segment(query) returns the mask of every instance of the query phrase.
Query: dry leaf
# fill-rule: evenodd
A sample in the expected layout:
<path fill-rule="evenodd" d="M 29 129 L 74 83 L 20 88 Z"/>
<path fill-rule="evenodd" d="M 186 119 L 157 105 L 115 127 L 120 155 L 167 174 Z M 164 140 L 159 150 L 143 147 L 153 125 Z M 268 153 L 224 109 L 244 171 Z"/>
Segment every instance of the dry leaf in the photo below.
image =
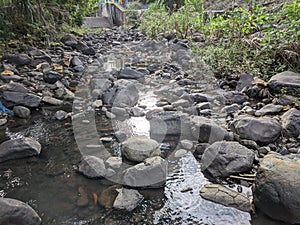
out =
<path fill-rule="evenodd" d="M 64 59 L 64 64 L 69 67 L 70 66 L 72 57 L 70 56 Z"/>
<path fill-rule="evenodd" d="M 4 71 L 0 73 L 3 75 L 14 75 L 14 72 L 9 70 L 4 70 Z"/>
<path fill-rule="evenodd" d="M 265 87 L 267 86 L 267 82 L 266 82 L 263 80 L 257 77 L 254 77 L 253 82 L 252 80 L 252 84 L 264 86 L 262 87 Z"/>
<path fill-rule="evenodd" d="M 59 72 L 62 72 L 63 70 L 63 66 L 58 64 L 53 64 L 55 70 Z"/>
<path fill-rule="evenodd" d="M 284 105 L 282 109 L 285 111 L 286 111 L 292 108 L 292 106 L 288 105 L 285 106 Z"/>

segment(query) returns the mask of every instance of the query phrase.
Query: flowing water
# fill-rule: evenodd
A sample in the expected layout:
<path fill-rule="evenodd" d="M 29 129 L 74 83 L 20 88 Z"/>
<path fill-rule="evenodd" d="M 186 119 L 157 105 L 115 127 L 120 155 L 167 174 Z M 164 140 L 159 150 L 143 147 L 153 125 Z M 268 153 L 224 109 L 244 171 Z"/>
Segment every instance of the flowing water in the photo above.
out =
<path fill-rule="evenodd" d="M 42 117 L 40 112 L 35 112 L 28 121 L 18 119 L 9 123 L 8 128 L 0 127 L 1 132 L 0 142 L 12 138 L 23 136 L 31 137 L 39 141 L 43 147 L 41 154 L 37 157 L 9 161 L 0 164 L 0 195 L 21 200 L 32 206 L 42 218 L 44 225 L 57 224 L 75 225 L 92 224 L 214 224 L 220 225 L 233 224 L 239 225 L 250 224 L 277 224 L 261 217 L 251 219 L 250 214 L 202 199 L 199 194 L 199 190 L 208 182 L 200 171 L 199 163 L 189 151 L 179 159 L 169 159 L 168 172 L 165 188 L 149 189 L 143 189 L 139 190 L 146 199 L 131 213 L 110 209 L 106 209 L 98 205 L 95 198 L 105 189 L 114 184 L 106 179 L 88 179 L 77 172 L 77 166 L 82 157 L 81 153 L 78 148 L 78 140 L 74 140 L 74 132 L 70 121 L 53 121 L 52 117 L 57 109 L 52 107 L 42 109 Z M 101 111 L 94 112 L 96 129 L 100 137 L 113 137 L 115 131 L 124 129 L 134 135 L 149 135 L 150 126 L 148 120 L 144 117 L 134 117 L 112 124 Z M 122 68 L 129 62 L 131 63 L 152 57 L 159 61 L 162 59 L 167 60 L 168 51 L 163 54 L 162 47 L 156 46 L 156 52 L 135 53 L 130 60 L 127 56 L 129 52 L 137 51 L 138 47 L 134 45 L 123 49 L 115 49 L 109 57 L 102 57 L 103 61 L 99 70 L 109 72 Z M 143 105 L 145 113 L 155 108 L 159 97 L 155 93 L 158 87 L 168 84 L 168 80 L 150 78 L 139 90 L 140 97 L 138 105 Z M 118 156 L 119 154 L 119 144 L 113 140 L 104 145 Z M 83 189 L 88 198 L 89 202 L 87 206 L 79 206 L 78 200 Z M 211 82 L 211 76 L 203 79 L 203 85 L 207 88 Z M 67 104 L 64 109 L 70 113 L 72 106 Z M 161 144 L 172 149 L 170 142 Z M 251 196 L 251 189 L 243 188 L 247 190 Z M 208 90 L 213 93 L 215 89 Z"/>

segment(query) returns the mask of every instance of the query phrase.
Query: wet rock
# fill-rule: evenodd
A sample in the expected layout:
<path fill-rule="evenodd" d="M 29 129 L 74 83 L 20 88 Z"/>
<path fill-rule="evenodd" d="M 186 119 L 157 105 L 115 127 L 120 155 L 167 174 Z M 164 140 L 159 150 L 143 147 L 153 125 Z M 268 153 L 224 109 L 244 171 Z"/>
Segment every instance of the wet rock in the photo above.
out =
<path fill-rule="evenodd" d="M 122 164 L 122 158 L 120 157 L 110 157 L 106 160 L 106 164 L 107 163 L 109 167 L 116 168 L 120 168 L 120 167 Z"/>
<path fill-rule="evenodd" d="M 145 115 L 144 111 L 138 107 L 133 107 L 131 110 L 132 115 L 136 117 L 140 117 Z"/>
<path fill-rule="evenodd" d="M 86 176 L 90 178 L 101 178 L 106 176 L 110 176 L 114 174 L 114 171 L 111 169 L 106 169 L 105 163 L 104 163 L 103 159 L 93 156 L 85 156 L 81 162 L 80 163 L 78 168 L 79 172 L 83 173 Z"/>
<path fill-rule="evenodd" d="M 129 168 L 124 171 L 123 176 L 123 183 L 128 186 L 135 187 L 151 187 L 153 188 L 160 187 L 165 183 L 166 179 L 166 170 L 167 162 L 162 158 L 158 156 L 154 156 L 156 157 L 149 158 L 147 159 L 143 162 Z"/>
<path fill-rule="evenodd" d="M 54 84 L 55 83 L 59 80 L 61 79 L 61 75 L 58 72 L 54 71 L 51 71 L 44 73 L 43 78 L 44 81 L 50 84 Z"/>
<path fill-rule="evenodd" d="M 15 199 L 7 198 L 0 198 L 0 224 L 5 225 L 37 225 L 41 224 L 41 219 L 37 213 L 28 205 L 25 203 Z"/>
<path fill-rule="evenodd" d="M 6 141 L 0 144 L 0 162 L 6 161 L 12 159 L 13 159 L 23 158 L 31 156 L 39 155 L 41 151 L 41 147 L 40 143 L 30 138 L 21 137 L 23 138 L 19 138 L 11 140 Z"/>
<path fill-rule="evenodd" d="M 289 71 L 287 71 L 277 74 L 270 79 L 268 83 L 269 89 L 273 92 L 277 93 L 281 91 L 282 88 L 286 88 L 288 90 L 294 90 L 298 88 L 300 88 L 300 74 Z"/>
<path fill-rule="evenodd" d="M 207 184 L 200 190 L 200 194 L 203 198 L 228 207 L 232 207 L 246 212 L 251 212 L 252 210 L 250 199 L 242 195 L 237 192 L 218 184 Z"/>
<path fill-rule="evenodd" d="M 22 118 L 29 118 L 31 113 L 30 109 L 27 108 L 22 106 L 14 106 L 13 111 L 16 116 Z"/>
<path fill-rule="evenodd" d="M 101 98 L 104 92 L 108 91 L 111 87 L 112 86 L 112 82 L 108 79 L 99 78 L 95 78 L 91 80 L 91 88 L 93 89 L 92 96 L 95 98 Z"/>
<path fill-rule="evenodd" d="M 183 148 L 187 150 L 192 150 L 194 146 L 194 143 L 192 141 L 184 139 L 185 140 L 181 140 L 180 143 L 182 147 Z"/>
<path fill-rule="evenodd" d="M 49 104 L 58 106 L 63 104 L 63 101 L 49 96 L 44 96 L 42 99 L 42 101 Z"/>
<path fill-rule="evenodd" d="M 153 115 L 152 116 L 149 120 L 150 124 L 150 137 L 160 142 L 161 141 L 165 139 L 163 138 L 174 138 L 178 139 L 179 136 L 183 138 L 185 137 L 188 139 L 192 138 L 191 137 L 190 124 L 187 118 L 187 115 L 176 112 L 168 111 L 163 111 L 165 112 L 160 112 Z"/>
<path fill-rule="evenodd" d="M 126 109 L 119 107 L 113 107 L 112 106 L 111 111 L 116 117 L 117 118 L 122 120 L 123 119 L 129 118 L 130 117 L 129 114 Z"/>
<path fill-rule="evenodd" d="M 15 105 L 22 105 L 28 107 L 37 107 L 40 105 L 41 99 L 41 98 L 33 94 L 29 93 L 16 92 L 8 91 L 4 91 L 2 96 L 5 100 L 14 104 Z"/>
<path fill-rule="evenodd" d="M 267 117 L 256 118 L 248 116 L 238 116 L 232 123 L 230 127 L 234 132 L 238 134 L 241 138 L 246 139 L 253 140 L 261 144 L 266 144 L 271 143 L 276 141 L 280 135 L 282 129 L 280 124 L 276 119 Z"/>
<path fill-rule="evenodd" d="M 274 219 L 283 221 L 289 224 L 296 224 L 300 223 L 300 174 L 300 159 L 296 155 L 288 157 L 273 153 L 268 153 L 262 160 L 259 167 L 255 182 L 254 195 L 254 202 L 257 208 L 258 208 L 270 217 Z"/>
<path fill-rule="evenodd" d="M 255 116 L 274 115 L 275 115 L 279 113 L 283 108 L 283 106 L 281 105 L 268 104 L 268 105 L 263 106 L 261 109 L 255 112 Z"/>
<path fill-rule="evenodd" d="M 2 59 L 3 60 L 7 61 L 7 62 L 16 66 L 22 66 L 30 64 L 31 60 L 31 58 L 26 54 L 7 54 L 3 56 Z"/>
<path fill-rule="evenodd" d="M 175 107 L 180 107 L 180 106 L 185 108 L 191 106 L 191 104 L 188 100 L 182 99 L 180 99 L 176 101 L 171 104 Z"/>
<path fill-rule="evenodd" d="M 100 205 L 106 208 L 112 208 L 115 200 L 119 193 L 117 190 L 117 189 L 121 189 L 123 187 L 120 185 L 114 185 L 102 191 L 99 197 L 98 201 Z"/>
<path fill-rule="evenodd" d="M 141 162 L 148 158 L 155 156 L 159 156 L 161 152 L 159 146 L 158 142 L 149 138 L 145 136 L 133 136 L 128 139 L 122 143 L 122 152 L 125 156 L 127 159 L 138 162 Z"/>
<path fill-rule="evenodd" d="M 123 69 L 117 74 L 117 78 L 120 79 L 133 79 L 138 80 L 142 82 L 144 81 L 144 74 L 138 71 L 131 69 Z"/>
<path fill-rule="evenodd" d="M 226 177 L 230 175 L 241 173 L 249 171 L 252 167 L 255 155 L 254 152 L 242 145 L 237 142 L 233 142 L 229 141 L 229 142 L 222 141 L 220 142 L 216 142 L 211 145 L 207 148 L 205 150 L 201 159 L 201 169 L 209 178 Z"/>
<path fill-rule="evenodd" d="M 113 207 L 117 209 L 124 209 L 128 211 L 131 211 L 137 207 L 140 202 L 144 199 L 142 195 L 136 190 L 121 188 L 120 189 L 116 189 L 116 190 L 118 193 L 117 198 L 116 196 L 115 200 L 113 204 Z"/>
<path fill-rule="evenodd" d="M 298 137 L 300 134 L 300 111 L 294 108 L 292 108 L 286 112 L 281 116 L 282 122 L 283 131 L 285 136 L 290 137 Z"/>
<path fill-rule="evenodd" d="M 80 187 L 78 188 L 79 196 L 76 203 L 78 205 L 76 206 L 82 207 L 87 206 L 89 203 L 88 195 L 86 191 L 83 187 Z"/>
<path fill-rule="evenodd" d="M 130 82 L 127 82 L 129 83 L 118 85 L 119 84 L 116 85 L 108 91 L 104 93 L 102 99 L 104 104 L 118 106 L 132 106 L 136 105 L 138 101 L 139 95 L 138 91 L 134 83 Z"/>
<path fill-rule="evenodd" d="M 54 117 L 58 120 L 64 120 L 67 116 L 68 113 L 62 110 L 57 111 L 54 115 Z"/>
<path fill-rule="evenodd" d="M 223 128 L 219 126 L 214 122 L 210 119 L 200 116 L 195 116 L 191 119 L 192 133 L 193 137 L 200 142 L 209 143 L 213 143 L 217 141 L 226 140 L 231 140 L 231 137 L 229 133 Z"/>

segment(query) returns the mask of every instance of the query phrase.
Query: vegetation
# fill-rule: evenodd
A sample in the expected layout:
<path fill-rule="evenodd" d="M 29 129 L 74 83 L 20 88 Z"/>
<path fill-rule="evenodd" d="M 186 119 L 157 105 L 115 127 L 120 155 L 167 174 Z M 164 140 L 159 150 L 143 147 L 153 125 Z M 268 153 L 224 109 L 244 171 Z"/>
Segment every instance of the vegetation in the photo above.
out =
<path fill-rule="evenodd" d="M 81 25 L 83 23 L 83 19 L 91 10 L 95 5 L 95 0 L 51 0 L 0 0 L 0 36 L 1 42 L 7 43 L 7 41 L 16 39 L 30 42 L 35 41 L 40 42 L 44 42 L 49 44 L 61 30 L 67 26 Z"/>
<path fill-rule="evenodd" d="M 243 73 L 248 73 L 266 78 L 278 72 L 286 70 L 291 70 L 300 71 L 300 3 L 296 0 L 287 3 L 277 4 L 272 8 L 267 4 L 254 5 L 253 1 L 249 1 L 248 7 L 235 7 L 217 15 L 204 12 L 204 2 L 195 0 L 185 0 L 181 7 L 174 11 L 170 11 L 170 7 L 166 3 L 166 1 L 158 0 L 145 13 L 140 23 L 140 27 L 149 37 L 154 38 L 160 37 L 164 34 L 171 34 L 177 38 L 188 38 L 195 52 L 203 57 L 203 58 L 213 69 L 217 76 L 237 76 Z"/>

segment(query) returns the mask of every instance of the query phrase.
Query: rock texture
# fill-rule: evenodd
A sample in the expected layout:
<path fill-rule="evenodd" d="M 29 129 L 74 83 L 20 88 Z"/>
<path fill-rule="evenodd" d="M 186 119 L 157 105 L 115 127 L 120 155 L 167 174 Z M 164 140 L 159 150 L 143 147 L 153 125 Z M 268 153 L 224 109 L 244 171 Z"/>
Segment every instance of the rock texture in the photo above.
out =
<path fill-rule="evenodd" d="M 26 138 L 22 137 L 23 138 L 19 138 L 6 141 L 0 144 L 0 162 L 6 161 L 11 159 L 15 159 L 27 157 L 36 155 L 40 154 L 41 150 L 41 146 L 40 143 L 30 138 Z"/>
<path fill-rule="evenodd" d="M 154 156 L 156 157 L 149 158 L 147 159 L 143 162 L 129 168 L 124 171 L 123 178 L 123 183 L 126 185 L 133 187 L 159 187 L 163 184 L 165 183 L 166 177 L 166 168 L 167 164 L 165 160 L 158 156 Z"/>
<path fill-rule="evenodd" d="M 83 158 L 83 159 L 80 163 L 78 168 L 81 173 L 90 178 L 101 178 L 107 176 L 113 175 L 114 173 L 115 172 L 111 169 L 107 169 L 103 160 L 103 159 L 93 156 L 87 156 Z"/>
<path fill-rule="evenodd" d="M 262 144 L 266 144 L 270 143 L 275 142 L 280 135 L 282 129 L 280 124 L 276 119 L 267 117 L 256 118 L 248 116 L 240 116 L 235 119 L 232 123 L 230 128 L 242 138 L 245 139 L 250 139 Z"/>
<path fill-rule="evenodd" d="M 268 85 L 271 91 L 276 92 L 280 92 L 282 88 L 286 88 L 289 90 L 293 90 L 297 88 L 300 88 L 300 74 L 289 71 L 287 71 L 277 74 L 270 79 L 268 83 Z"/>
<path fill-rule="evenodd" d="M 226 177 L 230 175 L 235 174 L 246 172 L 251 169 L 253 164 L 254 158 L 254 152 L 242 145 L 236 142 L 228 142 L 223 141 L 219 142 L 216 142 L 207 148 L 205 150 L 201 159 L 201 169 L 206 176 L 214 178 L 219 177 Z"/>
<path fill-rule="evenodd" d="M 161 152 L 159 147 L 159 143 L 157 141 L 147 138 L 149 137 L 143 136 L 133 136 L 122 143 L 122 151 L 125 156 L 130 160 L 138 162 L 141 162 L 148 158 L 155 156 L 159 156 Z"/>
<path fill-rule="evenodd" d="M 294 108 L 292 108 L 283 114 L 281 118 L 282 120 L 282 124 L 284 135 L 288 137 L 298 137 L 300 134 L 300 111 Z"/>
<path fill-rule="evenodd" d="M 124 209 L 128 211 L 131 211 L 137 207 L 140 202 L 144 199 L 142 195 L 136 190 L 129 189 L 123 188 L 119 188 L 121 189 L 116 189 L 118 193 L 117 198 L 116 196 L 115 200 L 113 204 L 113 207 L 117 209 Z"/>
<path fill-rule="evenodd" d="M 300 224 L 300 159 L 296 156 L 288 156 L 288 157 L 272 153 L 267 154 L 261 162 L 257 175 L 255 183 L 254 196 L 254 202 L 257 207 L 270 217 L 274 219 L 283 221 L 290 224 Z"/>
<path fill-rule="evenodd" d="M 9 198 L 0 198 L 0 224 L 3 225 L 37 225 L 41 224 L 41 219 L 37 213 L 28 205 L 18 200 L 13 199 Z"/>
<path fill-rule="evenodd" d="M 226 206 L 231 207 L 247 212 L 251 212 L 252 210 L 250 199 L 242 195 L 237 192 L 218 184 L 207 184 L 200 190 L 200 194 L 203 198 Z"/>

